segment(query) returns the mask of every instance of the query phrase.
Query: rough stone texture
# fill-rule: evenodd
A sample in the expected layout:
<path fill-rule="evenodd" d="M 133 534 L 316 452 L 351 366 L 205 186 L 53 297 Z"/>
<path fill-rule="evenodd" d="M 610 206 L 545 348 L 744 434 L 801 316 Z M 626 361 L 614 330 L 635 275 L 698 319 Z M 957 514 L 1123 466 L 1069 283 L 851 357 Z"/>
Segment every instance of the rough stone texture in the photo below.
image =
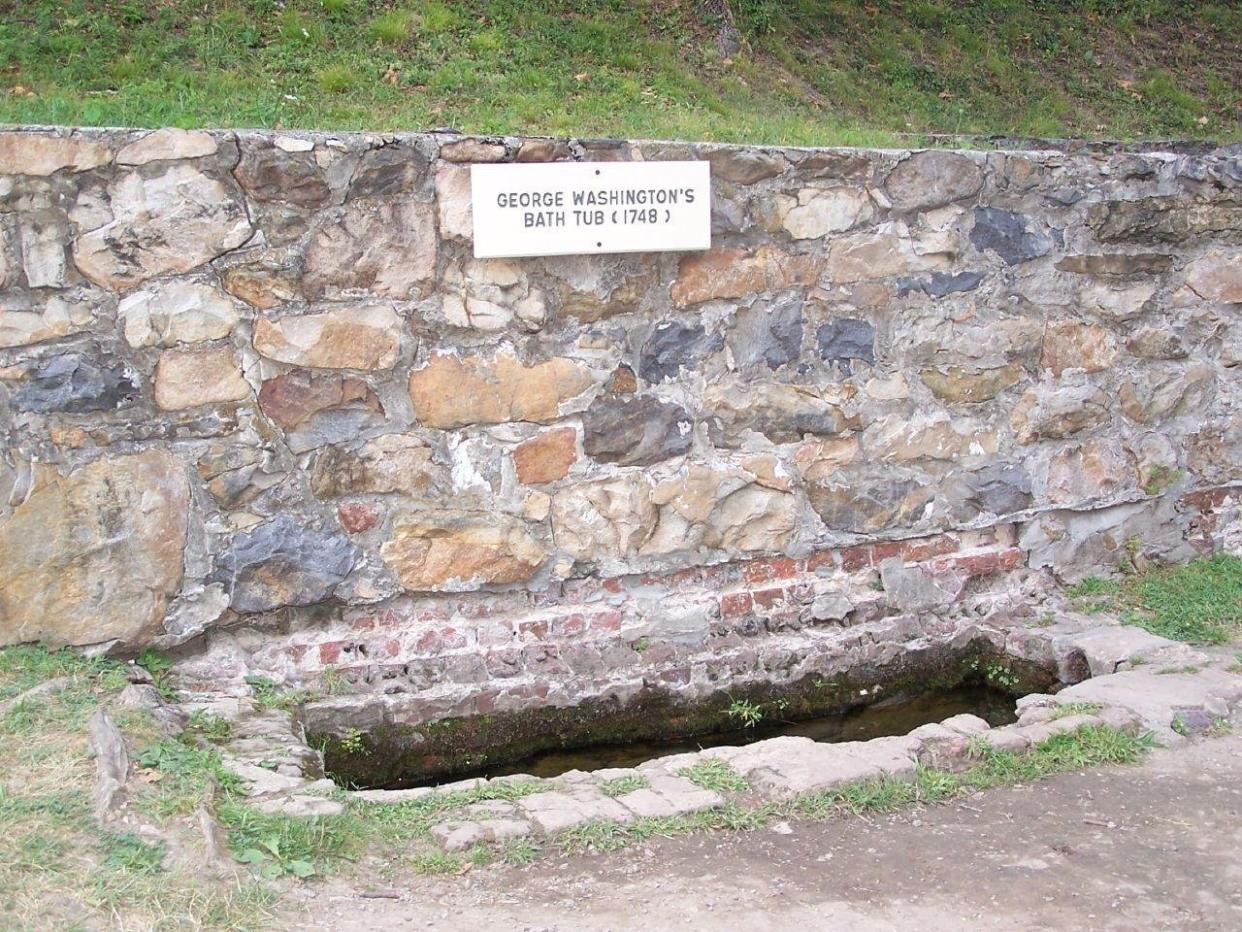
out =
<path fill-rule="evenodd" d="M 900 162 L 885 179 L 885 190 L 896 209 L 904 211 L 933 208 L 972 196 L 980 190 L 984 175 L 977 160 L 963 154 L 937 150 L 929 150 L 916 153 Z"/>
<path fill-rule="evenodd" d="M 235 537 L 231 547 L 220 556 L 217 580 L 224 584 L 232 608 L 239 612 L 260 612 L 287 605 L 309 605 L 329 598 L 338 584 L 349 574 L 357 559 L 357 549 L 340 534 L 318 531 L 300 524 L 289 516 L 279 516 Z"/>
<path fill-rule="evenodd" d="M 83 413 L 117 409 L 129 404 L 139 392 L 136 377 L 114 360 L 74 352 L 47 358 L 31 371 L 26 382 L 13 393 L 11 404 L 15 411 Z"/>
<path fill-rule="evenodd" d="M 515 448 L 513 454 L 514 463 L 519 481 L 528 485 L 543 484 L 563 478 L 578 459 L 577 448 L 577 432 L 572 428 L 559 428 L 544 432 L 524 442 Z"/>
<path fill-rule="evenodd" d="M 168 452 L 152 450 L 137 454 L 102 458 L 67 475 L 50 478 L 0 521 L 0 639 L 2 645 L 41 640 L 54 645 L 85 645 L 118 642 L 131 647 L 146 643 L 161 627 L 167 608 L 180 589 L 188 523 L 189 491 L 185 466 Z"/>
<path fill-rule="evenodd" d="M 1211 151 L 1144 157 L 1096 148 L 994 153 L 806 150 L 403 134 L 15 130 L 0 132 L 0 527 L 25 582 L 4 584 L 5 624 L 72 642 L 178 645 L 179 666 L 210 687 L 256 672 L 310 688 L 329 666 L 351 682 L 338 701 L 360 728 L 574 705 L 606 688 L 622 705 L 643 688 L 697 697 L 741 682 L 791 680 L 887 662 L 902 644 L 966 637 L 987 599 L 1033 572 L 1075 578 L 1242 545 L 1242 405 L 1235 152 Z M 706 157 L 714 165 L 712 249 L 702 252 L 473 260 L 468 165 L 471 161 L 624 158 Z M 272 804 L 312 810 L 326 802 L 298 784 Z M 17 544 L 39 538 L 61 555 Z"/>
<path fill-rule="evenodd" d="M 317 229 L 306 249 L 303 289 L 307 297 L 342 298 L 358 290 L 383 298 L 407 299 L 418 296 L 426 290 L 434 276 L 437 249 L 434 214 L 428 206 L 414 201 L 390 201 L 377 207 L 365 202 L 355 202 L 346 208 L 343 216 L 327 221 Z"/>
<path fill-rule="evenodd" d="M 412 516 L 397 523 L 392 538 L 383 544 L 381 551 L 384 561 L 396 572 L 406 590 L 461 591 L 473 589 L 485 584 L 510 584 L 530 579 L 544 563 L 547 553 L 519 524 L 490 519 L 449 517 L 437 520 L 430 516 Z"/>
<path fill-rule="evenodd" d="M 647 396 L 600 397 L 583 413 L 584 447 L 586 454 L 597 462 L 621 465 L 649 465 L 687 452 L 692 445 L 693 424 L 688 412 L 676 405 Z"/>
<path fill-rule="evenodd" d="M 254 348 L 265 356 L 283 363 L 320 368 L 359 369 L 386 369 L 394 366 L 400 347 L 400 320 L 390 306 L 368 305 L 275 320 L 260 319 L 255 323 Z"/>
<path fill-rule="evenodd" d="M 214 155 L 218 149 L 217 139 L 209 133 L 171 128 L 164 128 L 150 133 L 122 148 L 116 155 L 116 164 L 128 166 L 144 165 L 157 161 L 191 159 Z"/>
<path fill-rule="evenodd" d="M 169 349 L 161 354 L 156 368 L 154 394 L 156 405 L 163 410 L 179 410 L 204 405 L 238 401 L 250 398 L 251 390 L 237 366 L 232 349 L 228 347 L 183 350 Z"/>
<path fill-rule="evenodd" d="M 974 225 L 970 233 L 971 242 L 977 250 L 995 252 L 1007 265 L 1013 265 L 1037 258 L 1048 253 L 1054 244 L 1052 237 L 1048 234 L 1032 230 L 1028 218 L 1016 212 L 995 208 L 976 208 L 974 215 Z"/>
<path fill-rule="evenodd" d="M 0 134 L 0 174 L 7 175 L 49 176 L 59 171 L 81 172 L 107 164 L 111 153 L 105 144 L 76 137 L 38 133 L 6 133 Z"/>
<path fill-rule="evenodd" d="M 527 366 L 510 353 L 501 351 L 492 359 L 434 353 L 424 365 L 410 372 L 408 387 L 416 415 L 425 426 L 449 429 L 474 424 L 490 424 L 518 421 L 548 422 L 561 415 L 561 404 L 580 397 L 596 380 L 583 365 L 566 358 L 556 358 Z"/>
<path fill-rule="evenodd" d="M 774 370 L 798 360 L 801 355 L 803 327 L 802 298 L 796 293 L 784 295 L 771 303 L 759 302 L 739 312 L 729 342 L 735 361 L 742 367 L 761 363 Z"/>
<path fill-rule="evenodd" d="M 155 276 L 190 271 L 244 243 L 253 232 L 241 195 L 230 182 L 207 174 L 188 164 L 178 162 L 170 163 L 162 174 L 151 176 L 137 170 L 118 175 L 109 186 L 112 220 L 82 235 L 73 244 L 74 261 L 79 271 L 93 282 L 111 290 L 124 290 Z"/>
<path fill-rule="evenodd" d="M 232 301 L 228 297 L 209 285 L 184 282 L 171 282 L 158 285 L 130 294 L 118 305 L 118 315 L 123 323 L 125 339 L 133 347 L 203 342 L 226 337 L 231 333 L 240 316 Z"/>

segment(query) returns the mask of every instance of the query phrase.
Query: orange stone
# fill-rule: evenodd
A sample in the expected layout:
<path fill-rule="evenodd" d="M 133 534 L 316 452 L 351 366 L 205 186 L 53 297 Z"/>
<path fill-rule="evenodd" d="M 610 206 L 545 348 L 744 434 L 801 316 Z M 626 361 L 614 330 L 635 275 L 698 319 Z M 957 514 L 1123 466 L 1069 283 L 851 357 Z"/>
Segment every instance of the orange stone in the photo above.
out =
<path fill-rule="evenodd" d="M 577 460 L 577 432 L 572 426 L 544 432 L 522 443 L 514 450 L 513 457 L 519 481 L 527 485 L 535 485 L 562 479 Z"/>

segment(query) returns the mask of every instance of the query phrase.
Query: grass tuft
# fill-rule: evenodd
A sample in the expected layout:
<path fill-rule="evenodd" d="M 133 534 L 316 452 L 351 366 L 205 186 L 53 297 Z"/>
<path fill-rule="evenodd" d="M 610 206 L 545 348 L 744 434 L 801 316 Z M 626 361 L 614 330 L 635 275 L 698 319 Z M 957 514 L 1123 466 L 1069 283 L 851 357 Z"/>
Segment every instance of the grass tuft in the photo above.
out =
<path fill-rule="evenodd" d="M 679 769 L 678 774 L 706 789 L 721 793 L 743 793 L 751 790 L 748 781 L 722 760 L 712 758 L 700 762 L 691 767 Z"/>

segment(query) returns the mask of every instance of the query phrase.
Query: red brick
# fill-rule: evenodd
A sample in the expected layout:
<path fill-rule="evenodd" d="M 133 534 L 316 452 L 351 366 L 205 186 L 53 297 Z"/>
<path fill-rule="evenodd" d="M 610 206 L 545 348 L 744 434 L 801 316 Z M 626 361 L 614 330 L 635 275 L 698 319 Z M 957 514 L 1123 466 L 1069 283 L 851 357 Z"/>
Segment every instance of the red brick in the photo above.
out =
<path fill-rule="evenodd" d="M 839 557 L 842 552 L 835 550 L 821 550 L 813 553 L 805 559 L 806 571 L 812 573 L 822 569 L 835 569 L 840 563 Z"/>
<path fill-rule="evenodd" d="M 754 604 L 751 592 L 743 590 L 724 594 L 720 596 L 720 610 L 723 617 L 741 617 L 752 613 Z"/>
<path fill-rule="evenodd" d="M 754 560 L 741 564 L 742 578 L 749 583 L 755 583 L 794 578 L 800 573 L 800 561 L 793 558 L 775 558 Z"/>
<path fill-rule="evenodd" d="M 572 613 L 555 617 L 550 620 L 550 630 L 552 635 L 558 637 L 572 636 L 581 634 L 587 630 L 588 625 L 586 616 L 581 613 Z"/>
<path fill-rule="evenodd" d="M 623 613 L 615 608 L 592 613 L 588 619 L 588 626 L 590 631 L 611 632 L 615 633 L 620 630 L 623 619 Z"/>
<path fill-rule="evenodd" d="M 349 642 L 343 641 L 324 642 L 319 644 L 319 660 L 322 665 L 326 665 L 335 664 L 339 662 L 342 651 Z"/>
<path fill-rule="evenodd" d="M 545 618 L 531 619 L 517 621 L 513 626 L 519 639 L 525 641 L 542 641 L 547 638 L 550 628 L 549 620 Z"/>
<path fill-rule="evenodd" d="M 756 607 L 771 608 L 783 603 L 787 597 L 785 587 L 771 587 L 752 591 L 752 596 Z"/>
<path fill-rule="evenodd" d="M 429 628 L 420 633 L 414 641 L 414 649 L 421 653 L 439 653 L 450 650 L 463 648 L 467 646 L 468 640 L 464 633 L 450 626 Z"/>
<path fill-rule="evenodd" d="M 1217 488 L 1190 492 L 1183 496 L 1178 504 L 1195 508 L 1204 511 L 1209 511 L 1219 507 L 1227 501 L 1235 490 L 1228 488 Z"/>
<path fill-rule="evenodd" d="M 944 558 L 934 562 L 933 569 L 952 568 L 965 573 L 969 576 L 979 576 L 1001 571 L 1013 570 L 1021 566 L 1025 559 L 1025 552 L 1020 548 L 1014 547 L 1001 550 L 987 551 Z"/>
<path fill-rule="evenodd" d="M 300 665 L 304 657 L 309 649 L 309 645 L 303 644 L 292 644 L 290 650 L 291 659 L 295 665 Z"/>
<path fill-rule="evenodd" d="M 877 566 L 883 561 L 892 557 L 903 555 L 906 541 L 887 541 L 874 544 L 870 548 L 870 559 L 872 564 Z"/>
<path fill-rule="evenodd" d="M 840 564 L 842 569 L 847 572 L 855 572 L 871 565 L 871 547 L 864 545 L 839 550 Z"/>
<path fill-rule="evenodd" d="M 957 539 L 949 535 L 939 535 L 935 537 L 910 540 L 902 542 L 901 555 L 907 562 L 917 562 L 955 552 L 959 549 L 959 543 Z"/>
<path fill-rule="evenodd" d="M 479 647 L 500 647 L 512 644 L 514 639 L 514 630 L 513 625 L 506 621 L 495 621 L 489 620 L 481 623 L 475 627 L 476 639 Z"/>

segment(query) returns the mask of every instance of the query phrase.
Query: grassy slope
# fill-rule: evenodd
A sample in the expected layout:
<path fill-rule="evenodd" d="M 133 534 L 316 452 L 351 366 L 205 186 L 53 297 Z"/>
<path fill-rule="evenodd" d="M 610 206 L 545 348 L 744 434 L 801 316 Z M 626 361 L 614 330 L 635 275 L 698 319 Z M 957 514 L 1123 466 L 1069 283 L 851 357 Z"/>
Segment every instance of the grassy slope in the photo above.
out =
<path fill-rule="evenodd" d="M 0 0 L 0 121 L 127 125 L 209 125 L 405 129 L 451 126 L 466 131 L 693 138 L 794 143 L 885 143 L 901 132 L 1003 133 L 1024 135 L 1242 138 L 1242 10 L 1237 3 L 1178 0 L 890 0 L 732 0 L 746 46 L 729 61 L 716 53 L 715 29 L 692 0 L 388 0 Z"/>

